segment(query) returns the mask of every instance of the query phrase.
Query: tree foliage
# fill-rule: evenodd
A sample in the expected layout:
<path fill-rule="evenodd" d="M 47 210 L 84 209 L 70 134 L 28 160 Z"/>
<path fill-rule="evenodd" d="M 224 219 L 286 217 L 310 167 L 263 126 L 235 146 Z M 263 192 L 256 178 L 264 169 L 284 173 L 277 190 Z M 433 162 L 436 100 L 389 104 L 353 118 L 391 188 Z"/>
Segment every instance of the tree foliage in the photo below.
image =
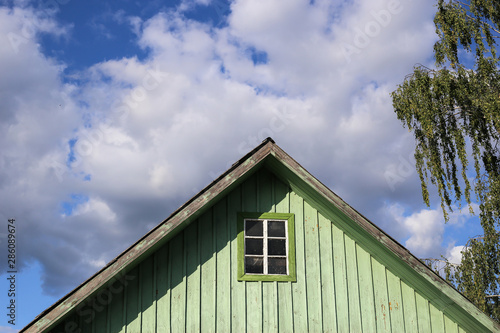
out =
<path fill-rule="evenodd" d="M 478 202 L 480 210 L 479 217 L 485 235 L 470 240 L 462 252 L 462 262 L 456 269 L 448 265 L 449 279 L 483 311 L 500 321 L 500 236 L 500 72 L 497 42 L 500 37 L 500 0 L 459 1 L 455 0 L 438 0 L 434 21 L 439 38 L 434 47 L 436 66 L 432 69 L 419 65 L 392 94 L 394 108 L 398 118 L 414 134 L 416 142 L 415 154 L 417 170 L 420 178 L 424 201 L 429 205 L 428 183 L 435 185 L 441 201 L 441 205 L 446 221 L 449 213 L 463 201 L 467 203 L 472 213 L 471 203 Z"/>

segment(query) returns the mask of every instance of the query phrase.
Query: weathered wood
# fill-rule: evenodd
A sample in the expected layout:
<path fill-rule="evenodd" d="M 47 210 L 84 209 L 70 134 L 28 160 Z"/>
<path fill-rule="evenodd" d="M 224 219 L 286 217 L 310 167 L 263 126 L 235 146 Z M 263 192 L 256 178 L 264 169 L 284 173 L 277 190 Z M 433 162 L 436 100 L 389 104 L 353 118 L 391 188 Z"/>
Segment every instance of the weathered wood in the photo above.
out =
<path fill-rule="evenodd" d="M 393 331 L 400 332 L 405 332 L 405 323 L 403 309 L 403 302 L 401 292 L 401 280 L 396 276 L 389 270 L 386 271 L 388 293 L 389 299 L 389 310 L 391 321 L 391 326 Z"/>
<path fill-rule="evenodd" d="M 264 333 L 273 332 L 277 332 L 278 330 L 277 291 L 276 293 L 277 285 L 273 282 L 262 282 L 262 314 L 263 318 L 262 329 Z M 258 196 L 257 211 L 262 212 L 275 211 L 275 205 L 273 195 L 273 181 L 272 174 L 266 169 L 262 169 L 256 174 L 258 183 L 257 187 L 258 189 Z"/>
<path fill-rule="evenodd" d="M 280 332 L 293 332 L 293 311 L 292 288 L 292 282 L 281 283 L 277 283 L 278 313 L 278 327 Z M 273 179 L 274 187 L 274 193 L 273 191 L 275 206 L 275 213 L 290 213 L 289 191 L 290 191 L 289 187 L 278 179 L 274 177 Z"/>
<path fill-rule="evenodd" d="M 142 287 L 141 290 L 141 299 L 142 307 L 141 305 L 142 321 L 142 330 L 146 332 L 154 332 L 156 328 L 156 312 L 155 291 L 154 260 L 154 256 L 151 256 L 141 263 L 140 268 L 140 283 Z"/>
<path fill-rule="evenodd" d="M 356 249 L 358 268 L 358 274 L 359 288 L 361 311 L 361 316 L 363 332 L 376 332 L 374 294 L 372 276 L 371 255 L 358 244 L 356 244 Z"/>
<path fill-rule="evenodd" d="M 110 289 L 112 296 L 112 300 L 109 306 L 108 314 L 109 326 L 109 332 L 118 332 L 120 333 L 125 332 L 124 317 L 123 318 L 124 305 L 125 303 L 124 298 L 123 285 L 120 284 L 119 286 Z"/>
<path fill-rule="evenodd" d="M 322 324 L 323 320 L 322 315 L 322 309 L 321 278 L 320 257 L 319 252 L 318 221 L 317 214 L 319 213 L 306 202 L 304 204 L 304 234 L 306 285 L 307 293 L 308 325 L 309 330 L 313 332 L 322 332 L 323 330 Z"/>
<path fill-rule="evenodd" d="M 344 239 L 344 233 L 332 223 L 332 232 L 334 264 L 334 273 L 335 293 L 337 308 L 337 332 L 349 332 L 349 298 L 347 282 L 347 276 L 346 259 Z"/>
<path fill-rule="evenodd" d="M 445 333 L 458 333 L 458 325 L 454 322 L 448 317 L 445 316 L 444 318 L 445 328 Z"/>
<path fill-rule="evenodd" d="M 419 332 L 431 332 L 431 327 L 429 301 L 421 296 L 419 293 L 415 293 L 416 306 L 418 322 L 418 326 Z"/>
<path fill-rule="evenodd" d="M 406 333 L 418 333 L 419 331 L 418 326 L 417 311 L 416 307 L 415 290 L 410 287 L 405 283 L 401 281 L 401 287 L 403 310 L 404 319 L 405 323 Z"/>
<path fill-rule="evenodd" d="M 195 332 L 200 331 L 200 294 L 201 296 L 200 288 L 200 253 L 201 251 L 199 246 L 200 242 L 199 227 L 200 226 L 197 220 L 185 229 L 184 235 L 184 239 L 186 258 L 186 309 L 190 309 L 186 313 L 186 332 Z"/>
<path fill-rule="evenodd" d="M 374 290 L 375 308 L 376 323 L 377 327 L 377 332 L 384 333 L 388 333 L 393 332 L 392 328 L 391 323 L 389 304 L 389 300 L 387 282 L 387 276 L 386 267 L 372 257 L 371 260 L 372 274 Z"/>
<path fill-rule="evenodd" d="M 250 332 L 262 332 L 263 320 L 262 288 L 262 281 L 257 281 L 255 282 L 246 282 L 246 299 L 247 331 Z M 243 212 L 258 212 L 258 187 L 256 175 L 252 175 L 246 182 L 242 184 L 242 208 Z"/>
<path fill-rule="evenodd" d="M 349 316 L 349 324 L 351 332 L 362 332 L 361 313 L 360 303 L 359 286 L 358 269 L 357 265 L 356 246 L 355 242 L 351 238 L 344 234 L 345 253 L 347 273 L 347 288 L 348 294 Z"/>
<path fill-rule="evenodd" d="M 200 218 L 200 226 L 201 266 L 201 330 L 205 332 L 215 332 L 216 328 L 216 310 L 215 306 L 216 302 L 216 270 L 215 255 L 214 251 L 215 247 L 214 240 L 215 236 L 214 234 L 212 210 L 211 210 Z"/>
<path fill-rule="evenodd" d="M 430 312 L 431 324 L 432 332 L 443 332 L 445 331 L 444 322 L 444 316 L 442 312 L 437 309 L 434 305 L 430 304 Z"/>
<path fill-rule="evenodd" d="M 337 320 L 336 314 L 335 291 L 334 281 L 333 256 L 332 231 L 332 223 L 320 214 L 318 221 L 319 245 L 319 255 L 321 271 L 321 284 L 322 306 L 322 321 L 323 332 L 337 332 L 336 324 Z"/>
<path fill-rule="evenodd" d="M 157 332 L 170 332 L 170 275 L 172 270 L 171 268 L 169 248 L 169 242 L 166 245 L 159 249 L 156 254 L 156 279 L 157 283 L 156 294 L 156 312 Z"/>
<path fill-rule="evenodd" d="M 141 328 L 140 298 L 139 290 L 140 286 L 139 281 L 139 270 L 137 266 L 128 274 L 134 277 L 126 286 L 127 291 L 126 294 L 126 332 L 139 332 Z"/>
<path fill-rule="evenodd" d="M 174 238 L 170 243 L 170 247 L 171 275 L 170 285 L 171 291 L 171 307 L 170 311 L 171 321 L 171 328 L 172 332 L 185 332 L 185 317 L 186 313 L 185 309 L 186 295 L 186 287 L 184 270 L 185 264 L 185 254 L 183 250 L 184 242 L 183 235 L 179 233 L 179 236 Z"/>
<path fill-rule="evenodd" d="M 293 317 L 294 327 L 295 332 L 308 332 L 308 310 L 306 284 L 305 257 L 304 230 L 304 203 L 302 198 L 293 192 L 290 195 L 290 212 L 295 214 L 296 248 L 296 258 L 297 282 L 292 284 Z"/>
<path fill-rule="evenodd" d="M 217 291 L 216 307 L 217 311 L 216 317 L 217 331 L 222 332 L 231 332 L 231 290 L 227 287 L 230 286 L 231 273 L 230 275 L 231 269 L 228 269 L 231 265 L 229 238 L 229 230 L 227 212 L 227 201 L 222 199 L 214 208 L 214 220 L 217 232 L 216 235 L 216 253 L 217 273 L 216 277 Z"/>
<path fill-rule="evenodd" d="M 246 304 L 245 300 L 246 292 L 246 285 L 237 280 L 236 268 L 230 268 L 231 276 L 230 284 L 231 290 L 231 327 L 233 332 L 246 332 L 246 324 L 247 320 L 246 313 Z M 230 237 L 231 241 L 230 243 L 231 261 L 233 264 L 238 262 L 237 225 L 237 213 L 241 211 L 241 188 L 240 186 L 228 195 L 228 220 L 230 227 Z"/>

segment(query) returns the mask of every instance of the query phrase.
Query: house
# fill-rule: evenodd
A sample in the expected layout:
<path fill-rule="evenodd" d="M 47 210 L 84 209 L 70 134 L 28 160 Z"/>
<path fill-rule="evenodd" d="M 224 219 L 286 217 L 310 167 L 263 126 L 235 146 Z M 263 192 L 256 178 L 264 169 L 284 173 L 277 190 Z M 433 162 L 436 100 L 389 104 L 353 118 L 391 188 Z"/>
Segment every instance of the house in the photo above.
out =
<path fill-rule="evenodd" d="M 263 332 L 485 332 L 500 331 L 500 326 L 479 310 L 467 299 L 399 244 L 328 189 L 268 138 L 170 216 L 97 273 L 45 311 L 20 332 Z"/>

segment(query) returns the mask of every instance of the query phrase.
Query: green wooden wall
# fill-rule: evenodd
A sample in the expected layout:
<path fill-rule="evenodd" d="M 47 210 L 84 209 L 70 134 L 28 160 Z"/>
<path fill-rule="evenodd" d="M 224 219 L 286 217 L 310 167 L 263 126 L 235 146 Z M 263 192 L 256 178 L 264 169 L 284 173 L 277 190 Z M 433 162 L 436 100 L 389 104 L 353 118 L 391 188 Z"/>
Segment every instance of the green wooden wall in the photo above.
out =
<path fill-rule="evenodd" d="M 364 248 L 316 210 L 307 202 L 265 169 L 261 169 L 152 255 L 114 283 L 110 288 L 98 294 L 92 302 L 88 301 L 53 330 L 53 332 L 210 332 L 433 332 L 466 332 L 371 255 Z M 238 282 L 236 277 L 237 267 L 237 235 L 236 224 L 237 212 L 288 212 L 295 213 L 297 282 Z"/>

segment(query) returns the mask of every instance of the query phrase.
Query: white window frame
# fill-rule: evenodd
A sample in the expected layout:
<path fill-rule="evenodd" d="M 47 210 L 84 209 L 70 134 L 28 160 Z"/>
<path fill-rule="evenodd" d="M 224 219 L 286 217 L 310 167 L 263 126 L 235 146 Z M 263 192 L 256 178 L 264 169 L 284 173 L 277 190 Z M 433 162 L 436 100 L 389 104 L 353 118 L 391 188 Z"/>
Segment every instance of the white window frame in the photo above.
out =
<path fill-rule="evenodd" d="M 269 275 L 268 270 L 268 258 L 281 258 L 285 257 L 286 263 L 286 273 L 282 274 L 274 274 L 277 275 L 289 275 L 289 250 L 288 241 L 289 243 L 288 234 L 288 221 L 281 219 L 265 219 L 245 218 L 244 221 L 244 258 L 251 257 L 256 257 L 258 258 L 263 257 L 263 273 L 249 273 L 245 272 L 245 274 L 252 275 Z M 285 255 L 268 255 L 268 239 L 274 239 L 285 240 Z M 263 254 L 261 255 L 246 254 L 247 239 L 263 239 Z M 268 236 L 268 221 L 278 221 L 284 223 L 285 227 L 285 236 L 280 237 L 272 236 Z M 263 236 L 250 236 L 246 235 L 246 225 L 247 221 L 259 221 L 263 222 Z"/>

